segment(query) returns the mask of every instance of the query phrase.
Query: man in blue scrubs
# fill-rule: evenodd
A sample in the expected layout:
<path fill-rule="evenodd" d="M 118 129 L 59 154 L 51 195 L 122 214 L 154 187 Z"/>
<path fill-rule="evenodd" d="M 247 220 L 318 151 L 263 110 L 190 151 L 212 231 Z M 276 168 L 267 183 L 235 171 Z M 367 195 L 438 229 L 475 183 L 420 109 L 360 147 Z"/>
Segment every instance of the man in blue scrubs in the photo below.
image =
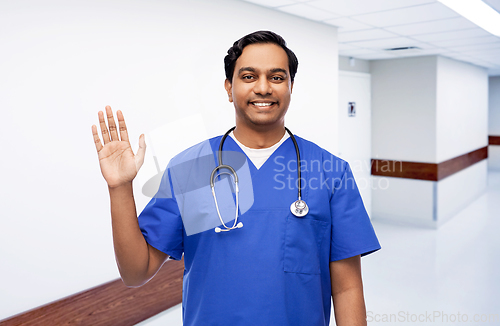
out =
<path fill-rule="evenodd" d="M 242 187 L 238 218 L 244 227 L 227 230 L 220 221 L 214 202 L 206 199 L 212 197 L 205 169 L 219 164 L 217 155 L 222 136 L 215 137 L 188 149 L 174 158 L 166 170 L 157 194 L 137 217 L 132 190 L 132 181 L 143 162 L 146 145 L 141 134 L 139 151 L 134 155 L 131 149 L 122 112 L 117 111 L 120 137 L 110 107 L 106 107 L 109 132 L 102 112 L 98 112 L 104 145 L 100 142 L 96 126 L 92 127 L 102 173 L 108 184 L 110 194 L 114 244 L 117 263 L 124 283 L 130 287 L 140 286 L 150 280 L 168 258 L 179 260 L 184 255 L 185 269 L 183 285 L 183 325 L 329 325 L 331 299 L 333 303 L 337 325 L 367 325 L 359 257 L 381 249 L 365 209 L 348 163 L 301 137 L 295 136 L 300 153 L 302 198 L 310 210 L 303 218 L 293 215 L 289 207 L 298 197 L 298 168 L 295 145 L 285 130 L 285 115 L 289 106 L 298 60 L 281 37 L 269 31 L 260 31 L 248 35 L 234 43 L 225 59 L 226 78 L 225 85 L 229 100 L 235 107 L 236 127 L 223 143 L 224 163 L 236 168 Z M 216 177 L 222 217 L 228 227 L 233 226 L 235 190 L 227 187 L 225 201 L 221 179 Z M 226 232 L 214 232 L 214 227 L 219 227 Z M 200 184 L 195 180 L 206 180 Z"/>

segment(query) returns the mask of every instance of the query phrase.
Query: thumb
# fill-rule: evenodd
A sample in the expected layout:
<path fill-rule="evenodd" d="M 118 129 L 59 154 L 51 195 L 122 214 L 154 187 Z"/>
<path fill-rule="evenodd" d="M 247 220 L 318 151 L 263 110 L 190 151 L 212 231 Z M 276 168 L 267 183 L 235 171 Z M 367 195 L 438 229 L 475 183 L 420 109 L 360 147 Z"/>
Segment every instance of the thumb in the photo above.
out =
<path fill-rule="evenodd" d="M 139 148 L 136 155 L 135 156 L 136 164 L 137 172 L 143 164 L 144 162 L 145 153 L 146 149 L 146 145 L 145 138 L 144 134 L 141 134 L 139 138 Z"/>

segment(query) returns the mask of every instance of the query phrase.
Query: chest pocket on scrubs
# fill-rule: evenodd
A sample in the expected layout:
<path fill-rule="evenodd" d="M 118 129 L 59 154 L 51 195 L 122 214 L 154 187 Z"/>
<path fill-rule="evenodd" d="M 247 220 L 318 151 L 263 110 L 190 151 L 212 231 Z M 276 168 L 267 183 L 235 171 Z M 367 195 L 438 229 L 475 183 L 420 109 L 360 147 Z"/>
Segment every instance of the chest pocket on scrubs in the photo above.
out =
<path fill-rule="evenodd" d="M 309 274 L 320 274 L 320 251 L 322 242 L 328 226 L 328 222 L 307 218 L 300 218 L 288 213 L 285 235 L 284 254 L 284 271 L 289 272 Z"/>

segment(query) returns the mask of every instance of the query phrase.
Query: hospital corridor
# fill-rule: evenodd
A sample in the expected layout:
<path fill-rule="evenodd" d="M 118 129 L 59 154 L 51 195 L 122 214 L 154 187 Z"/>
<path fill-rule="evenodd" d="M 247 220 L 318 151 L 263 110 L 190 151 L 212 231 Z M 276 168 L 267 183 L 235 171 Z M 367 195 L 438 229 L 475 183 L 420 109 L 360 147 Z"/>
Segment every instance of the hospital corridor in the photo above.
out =
<path fill-rule="evenodd" d="M 500 0 L 36 0 L 0 1 L 0 99 L 3 178 L 0 205 L 0 326 L 131 326 L 232 325 L 239 326 L 330 326 L 348 320 L 367 325 L 500 325 Z M 355 278 L 361 286 L 334 291 Z M 345 294 L 363 292 L 366 317 L 361 298 Z M 356 304 L 348 309 L 338 308 L 347 302 Z"/>

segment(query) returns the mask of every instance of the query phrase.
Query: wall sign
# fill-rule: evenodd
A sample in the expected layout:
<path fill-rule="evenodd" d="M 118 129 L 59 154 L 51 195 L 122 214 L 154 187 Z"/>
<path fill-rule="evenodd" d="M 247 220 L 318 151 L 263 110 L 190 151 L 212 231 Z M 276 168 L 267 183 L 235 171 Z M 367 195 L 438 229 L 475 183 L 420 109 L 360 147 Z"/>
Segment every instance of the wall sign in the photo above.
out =
<path fill-rule="evenodd" d="M 354 102 L 348 102 L 348 116 L 351 117 L 355 117 L 356 113 L 356 103 Z"/>

